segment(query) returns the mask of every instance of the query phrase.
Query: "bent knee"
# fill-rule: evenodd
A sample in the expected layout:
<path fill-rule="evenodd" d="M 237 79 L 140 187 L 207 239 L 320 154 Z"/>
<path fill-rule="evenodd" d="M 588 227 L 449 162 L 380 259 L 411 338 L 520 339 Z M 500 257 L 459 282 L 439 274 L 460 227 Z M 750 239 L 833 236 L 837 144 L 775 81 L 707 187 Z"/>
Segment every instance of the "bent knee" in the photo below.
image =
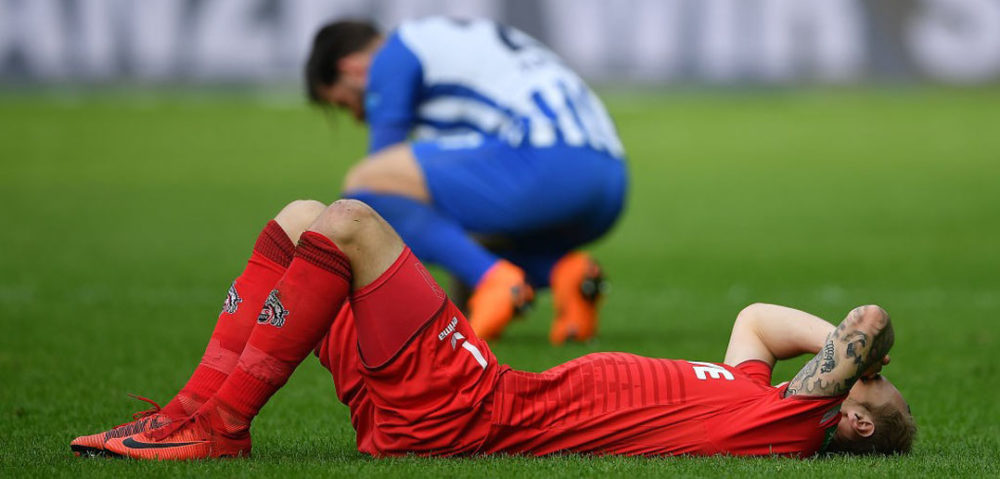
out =
<path fill-rule="evenodd" d="M 276 215 L 274 219 L 283 229 L 293 242 L 297 242 L 298 238 L 314 221 L 325 209 L 326 205 L 318 201 L 312 200 L 295 200 L 288 204 Z"/>
<path fill-rule="evenodd" d="M 421 201 L 427 201 L 429 194 L 423 172 L 412 152 L 409 145 L 403 144 L 398 146 L 390 147 L 352 166 L 345 175 L 342 185 L 342 192 L 348 194 L 365 191 L 406 196 Z"/>
<path fill-rule="evenodd" d="M 395 150 L 391 148 L 387 150 L 365 158 L 349 168 L 344 177 L 342 187 L 342 192 L 350 192 L 374 189 L 384 189 L 391 186 L 398 181 L 398 169 Z"/>
<path fill-rule="evenodd" d="M 378 217 L 374 210 L 363 202 L 352 199 L 342 199 L 336 201 L 325 208 L 308 229 L 325 235 L 339 244 L 344 244 L 356 242 L 361 232 L 369 227 Z"/>
<path fill-rule="evenodd" d="M 349 169 L 344 177 L 342 185 L 342 191 L 346 193 L 353 192 L 370 188 L 371 183 L 373 183 L 372 177 L 376 176 L 370 167 L 368 162 L 363 161 L 360 163 L 356 164 Z"/>
<path fill-rule="evenodd" d="M 295 200 L 286 205 L 275 217 L 276 220 L 284 220 L 290 222 L 304 222 L 306 227 L 321 214 L 326 207 L 324 203 L 314 200 Z"/>

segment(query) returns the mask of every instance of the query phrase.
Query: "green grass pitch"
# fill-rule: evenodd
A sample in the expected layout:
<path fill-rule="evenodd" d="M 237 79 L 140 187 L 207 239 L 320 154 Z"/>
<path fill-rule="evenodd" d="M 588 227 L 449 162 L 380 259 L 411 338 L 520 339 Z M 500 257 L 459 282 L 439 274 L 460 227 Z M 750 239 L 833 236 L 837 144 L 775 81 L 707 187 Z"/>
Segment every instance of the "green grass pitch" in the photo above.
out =
<path fill-rule="evenodd" d="M 124 395 L 129 391 L 167 402 L 197 363 L 231 279 L 240 271 L 259 228 L 289 199 L 335 200 L 344 170 L 363 153 L 365 132 L 343 117 L 326 122 L 322 115 L 294 102 L 261 102 L 238 95 L 169 94 L 165 96 L 104 94 L 70 98 L 4 93 L 0 103 L 0 476 L 406 476 L 410 477 L 747 476 L 997 476 L 1000 450 L 1000 326 L 1000 89 L 954 90 L 916 89 L 654 93 L 608 93 L 608 101 L 630 155 L 632 186 L 628 210 L 613 234 L 592 248 L 607 268 L 614 287 L 604 307 L 600 339 L 593 344 L 551 348 L 545 340 L 551 314 L 551 299 L 544 293 L 530 317 L 513 325 L 494 349 L 502 362 L 537 371 L 591 351 L 619 350 L 664 357 L 720 361 L 733 317 L 753 300 L 788 304 L 838 322 L 854 305 L 873 302 L 885 306 L 895 319 L 897 342 L 887 371 L 911 403 L 921 430 L 912 457 L 816 459 L 520 457 L 374 460 L 356 453 L 345 408 L 337 402 L 327 372 L 309 358 L 255 421 L 253 459 L 162 464 L 73 458 L 67 444 L 76 435 L 95 432 L 124 421 L 142 405 Z M 801 361 L 777 368 L 775 379 L 789 379 Z"/>

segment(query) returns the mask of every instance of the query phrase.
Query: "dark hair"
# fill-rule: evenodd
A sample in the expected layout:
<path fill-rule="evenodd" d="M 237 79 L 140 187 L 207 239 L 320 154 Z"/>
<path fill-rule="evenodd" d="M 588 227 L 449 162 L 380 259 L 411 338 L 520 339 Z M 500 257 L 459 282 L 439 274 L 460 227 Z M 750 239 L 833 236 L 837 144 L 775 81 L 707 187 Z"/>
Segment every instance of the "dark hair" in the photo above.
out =
<path fill-rule="evenodd" d="M 319 94 L 319 87 L 331 85 L 337 81 L 340 73 L 337 66 L 339 60 L 350 54 L 364 49 L 380 32 L 371 21 L 343 20 L 327 24 L 318 31 L 314 38 L 311 51 L 305 66 L 305 85 L 307 97 L 310 102 L 320 105 L 326 104 Z"/>
<path fill-rule="evenodd" d="M 908 454 L 912 448 L 912 443 L 917 431 L 915 422 L 909 411 L 902 411 L 890 404 L 885 404 L 878 406 L 872 406 L 867 403 L 862 403 L 872 414 L 875 429 L 871 436 L 852 441 L 841 441 L 835 438 L 831 443 L 827 450 L 832 453 L 842 453 L 863 455 L 880 454 L 886 455 L 901 454 Z"/>

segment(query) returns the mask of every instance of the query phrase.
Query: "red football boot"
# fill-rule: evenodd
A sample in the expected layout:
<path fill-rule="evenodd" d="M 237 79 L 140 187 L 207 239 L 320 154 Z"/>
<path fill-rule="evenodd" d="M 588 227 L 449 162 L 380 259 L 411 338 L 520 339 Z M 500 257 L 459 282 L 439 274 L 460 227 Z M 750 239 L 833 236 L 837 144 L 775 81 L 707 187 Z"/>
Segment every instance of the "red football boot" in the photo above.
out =
<path fill-rule="evenodd" d="M 587 341 L 593 338 L 596 333 L 598 318 L 597 311 L 601 297 L 607 288 L 602 269 L 586 252 L 571 252 L 558 261 L 551 272 L 550 280 L 556 314 L 550 332 L 550 342 L 554 345 L 561 345 L 568 340 Z"/>
<path fill-rule="evenodd" d="M 505 260 L 498 260 L 485 274 L 480 280 L 468 301 L 469 321 L 477 336 L 485 340 L 498 338 L 509 322 L 529 308 L 534 298 L 534 291 L 526 280 L 524 270 Z"/>
<path fill-rule="evenodd" d="M 184 460 L 229 457 L 249 457 L 251 450 L 251 439 L 248 425 L 237 414 L 229 412 L 227 408 L 216 403 L 215 407 L 203 408 L 190 418 L 166 428 L 135 434 L 127 437 L 110 439 L 104 446 L 109 455 L 149 460 Z"/>
<path fill-rule="evenodd" d="M 72 450 L 76 456 L 88 457 L 101 456 L 105 455 L 105 445 L 108 440 L 125 437 L 139 433 L 157 429 L 171 424 L 172 419 L 160 412 L 161 408 L 156 402 L 144 397 L 128 394 L 132 397 L 150 403 L 153 407 L 149 409 L 135 413 L 132 421 L 116 426 L 108 431 L 75 438 L 70 445 Z"/>

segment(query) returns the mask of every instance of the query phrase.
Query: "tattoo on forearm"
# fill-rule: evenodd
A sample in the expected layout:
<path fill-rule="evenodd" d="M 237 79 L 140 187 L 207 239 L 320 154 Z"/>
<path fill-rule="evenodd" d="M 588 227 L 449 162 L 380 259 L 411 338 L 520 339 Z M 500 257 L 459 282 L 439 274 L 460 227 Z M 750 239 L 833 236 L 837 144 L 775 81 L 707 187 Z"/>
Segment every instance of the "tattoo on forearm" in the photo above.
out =
<path fill-rule="evenodd" d="M 863 333 L 855 331 L 855 332 L 849 334 L 845 339 L 847 343 L 846 346 L 846 356 L 854 361 L 854 364 L 858 364 L 862 363 L 861 351 L 867 344 L 868 340 L 867 336 Z"/>
<path fill-rule="evenodd" d="M 836 365 L 835 354 L 835 348 L 832 342 L 828 340 L 824 346 L 822 352 L 823 359 L 822 360 L 821 372 L 826 373 L 832 371 Z"/>
<path fill-rule="evenodd" d="M 880 307 L 863 307 L 854 309 L 827 338 L 822 350 L 803 367 L 790 382 L 786 395 L 838 395 L 848 391 L 863 373 L 887 354 L 894 341 L 894 336 L 889 317 Z M 865 327 L 870 331 L 875 330 L 874 338 L 861 329 L 866 311 L 872 316 L 868 319 L 875 322 Z M 836 372 L 842 363 L 841 372 Z M 876 308 L 869 312 L 868 308 Z"/>

